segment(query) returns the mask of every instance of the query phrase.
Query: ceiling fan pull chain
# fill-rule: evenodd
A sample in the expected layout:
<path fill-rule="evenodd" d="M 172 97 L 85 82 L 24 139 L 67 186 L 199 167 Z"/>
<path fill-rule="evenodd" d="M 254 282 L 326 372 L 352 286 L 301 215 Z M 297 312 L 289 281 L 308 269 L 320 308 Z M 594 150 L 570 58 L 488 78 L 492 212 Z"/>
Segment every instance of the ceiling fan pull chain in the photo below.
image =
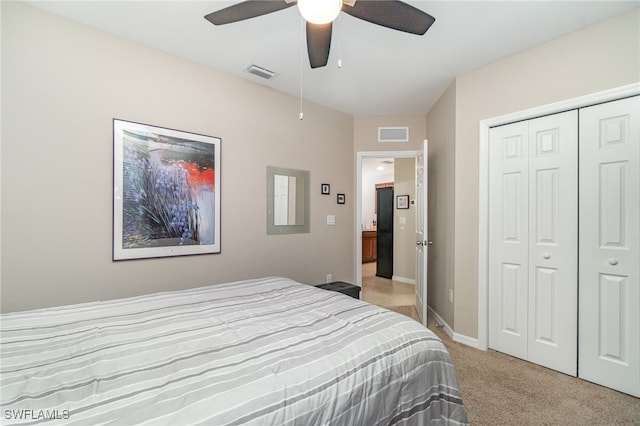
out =
<path fill-rule="evenodd" d="M 342 68 L 341 44 L 341 23 L 337 25 L 338 43 L 338 68 Z M 341 19 L 341 15 L 339 15 L 337 19 L 337 22 L 339 23 Z"/>
<path fill-rule="evenodd" d="M 303 75 L 304 51 L 305 53 L 304 46 L 305 45 L 304 41 L 306 26 L 305 20 L 301 16 L 300 47 L 300 61 L 299 65 L 300 71 L 300 92 L 299 96 L 300 100 L 299 114 L 298 118 L 302 121 L 304 116 L 303 109 Z"/>

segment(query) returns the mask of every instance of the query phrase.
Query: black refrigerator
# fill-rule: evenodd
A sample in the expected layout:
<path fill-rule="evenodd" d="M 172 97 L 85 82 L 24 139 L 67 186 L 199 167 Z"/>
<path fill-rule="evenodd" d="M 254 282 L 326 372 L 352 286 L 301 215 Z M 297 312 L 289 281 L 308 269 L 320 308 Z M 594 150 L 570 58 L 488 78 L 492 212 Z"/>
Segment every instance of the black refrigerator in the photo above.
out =
<path fill-rule="evenodd" d="M 394 203 L 393 201 L 394 197 L 393 187 L 376 188 L 376 192 L 377 238 L 377 255 L 376 276 L 392 279 L 393 274 L 393 231 L 394 225 L 393 221 Z"/>

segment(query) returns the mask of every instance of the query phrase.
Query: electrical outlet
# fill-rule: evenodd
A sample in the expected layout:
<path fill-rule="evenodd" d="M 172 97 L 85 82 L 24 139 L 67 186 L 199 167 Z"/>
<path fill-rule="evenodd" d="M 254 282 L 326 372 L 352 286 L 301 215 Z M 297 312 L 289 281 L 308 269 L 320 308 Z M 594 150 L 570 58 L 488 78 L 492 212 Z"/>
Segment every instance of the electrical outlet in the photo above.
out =
<path fill-rule="evenodd" d="M 450 305 L 451 304 L 453 303 L 453 289 L 449 289 L 448 297 Z"/>
<path fill-rule="evenodd" d="M 326 277 L 326 283 L 329 283 L 333 281 L 332 278 L 332 274 L 327 274 Z"/>

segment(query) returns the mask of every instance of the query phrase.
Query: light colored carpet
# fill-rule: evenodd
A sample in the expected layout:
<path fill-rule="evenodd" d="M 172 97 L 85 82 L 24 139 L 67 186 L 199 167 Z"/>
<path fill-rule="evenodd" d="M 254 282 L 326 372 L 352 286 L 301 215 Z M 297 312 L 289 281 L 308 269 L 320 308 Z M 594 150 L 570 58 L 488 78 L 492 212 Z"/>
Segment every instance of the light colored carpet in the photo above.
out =
<path fill-rule="evenodd" d="M 640 425 L 640 399 L 494 351 L 481 351 L 451 340 L 441 328 L 435 327 L 434 321 L 428 320 L 428 326 L 444 341 L 454 364 L 471 425 Z"/>
<path fill-rule="evenodd" d="M 449 352 L 456 370 L 466 409 L 471 425 L 640 425 L 640 399 L 579 379 L 494 351 L 481 351 L 454 341 L 429 317 L 427 326 L 442 339 Z M 362 299 L 369 302 L 403 314 L 417 320 L 417 314 L 413 305 L 415 286 L 375 277 L 375 264 L 366 264 L 363 270 Z"/>

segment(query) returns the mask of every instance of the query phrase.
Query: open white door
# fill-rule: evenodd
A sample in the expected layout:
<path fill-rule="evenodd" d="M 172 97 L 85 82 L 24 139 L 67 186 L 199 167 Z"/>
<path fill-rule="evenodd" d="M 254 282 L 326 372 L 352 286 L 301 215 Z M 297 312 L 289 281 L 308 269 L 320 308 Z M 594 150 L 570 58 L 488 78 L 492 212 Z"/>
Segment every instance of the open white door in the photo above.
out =
<path fill-rule="evenodd" d="M 415 307 L 422 324 L 426 327 L 427 321 L 427 272 L 428 238 L 426 234 L 428 227 L 427 203 L 428 199 L 427 171 L 428 163 L 427 159 L 428 149 L 428 141 L 424 140 L 422 147 L 419 149 L 416 158 L 416 266 Z"/>

